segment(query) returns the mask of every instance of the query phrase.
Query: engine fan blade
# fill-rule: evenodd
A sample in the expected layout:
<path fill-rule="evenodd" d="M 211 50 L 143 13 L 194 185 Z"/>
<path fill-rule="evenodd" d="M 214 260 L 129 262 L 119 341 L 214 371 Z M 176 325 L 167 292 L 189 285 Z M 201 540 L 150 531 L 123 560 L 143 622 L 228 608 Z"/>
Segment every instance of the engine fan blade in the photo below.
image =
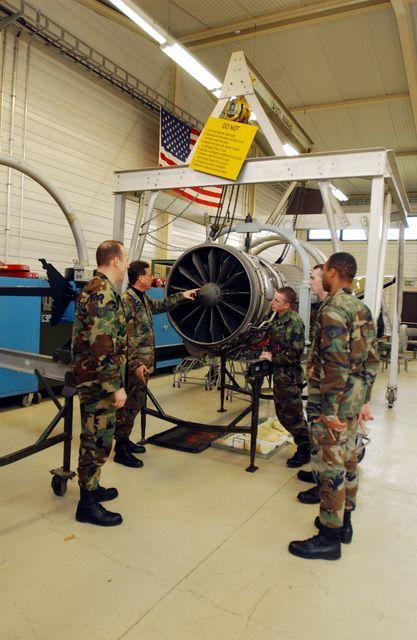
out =
<path fill-rule="evenodd" d="M 201 287 L 203 283 L 194 275 L 190 273 L 190 271 L 181 265 L 180 264 L 179 269 L 180 273 L 185 276 L 189 280 L 199 287 Z"/>
<path fill-rule="evenodd" d="M 217 284 L 221 284 L 223 280 L 223 278 L 226 274 L 228 271 L 229 266 L 230 268 L 230 264 L 232 261 L 232 256 L 230 255 L 226 257 L 226 258 L 222 264 L 217 278 L 216 280 Z"/>
<path fill-rule="evenodd" d="M 205 325 L 204 327 L 203 321 L 208 311 L 208 308 L 205 308 L 195 328 L 194 332 L 194 336 L 196 337 L 199 335 L 200 329 L 204 329 Z"/>
<path fill-rule="evenodd" d="M 229 322 L 224 313 L 220 307 L 221 306 L 217 306 L 216 308 L 219 314 L 222 321 L 226 328 L 229 333 L 229 335 L 233 333 L 234 329 L 231 326 Z"/>
<path fill-rule="evenodd" d="M 200 255 L 196 253 L 192 254 L 192 259 L 193 263 L 197 270 L 201 278 L 203 283 L 209 282 L 208 281 L 208 275 L 205 269 Z"/>
<path fill-rule="evenodd" d="M 197 307 L 192 310 L 192 311 L 182 318 L 182 322 L 184 322 L 186 321 L 197 312 L 200 311 L 201 311 L 201 306 L 197 306 Z"/>
<path fill-rule="evenodd" d="M 233 283 L 237 281 L 243 275 L 245 275 L 245 271 L 239 271 L 233 275 L 227 280 L 220 285 L 221 289 L 222 288 L 229 286 Z"/>
<path fill-rule="evenodd" d="M 209 277 L 211 282 L 215 282 L 216 280 L 216 276 L 217 268 L 216 270 L 215 252 L 213 248 L 211 248 L 208 255 L 208 263 Z"/>
<path fill-rule="evenodd" d="M 237 313 L 242 316 L 246 316 L 247 310 L 241 307 L 236 305 L 232 305 L 232 304 L 227 302 L 224 300 L 223 300 L 219 303 L 222 305 L 224 305 Z"/>

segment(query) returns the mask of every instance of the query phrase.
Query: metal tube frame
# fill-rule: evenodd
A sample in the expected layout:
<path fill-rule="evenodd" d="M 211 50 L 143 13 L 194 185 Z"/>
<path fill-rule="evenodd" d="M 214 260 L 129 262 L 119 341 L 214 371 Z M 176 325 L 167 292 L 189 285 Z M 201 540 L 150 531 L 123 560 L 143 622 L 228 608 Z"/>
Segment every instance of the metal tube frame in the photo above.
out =
<path fill-rule="evenodd" d="M 401 178 L 393 150 L 382 149 L 367 149 L 338 152 L 304 154 L 292 157 L 249 158 L 245 160 L 241 171 L 236 181 L 227 180 L 220 177 L 195 171 L 186 165 L 171 167 L 116 172 L 116 198 L 144 191 L 167 190 L 197 187 L 201 188 L 237 184 L 269 184 L 279 182 L 308 181 L 315 180 L 324 184 L 337 179 L 363 177 L 372 179 L 369 238 L 366 273 L 365 302 L 371 310 L 374 316 L 380 303 L 379 283 L 382 282 L 380 272 L 385 267 L 380 259 L 375 269 L 375 258 L 379 253 L 383 230 L 387 224 L 387 219 L 383 225 L 384 215 L 384 187 L 387 187 L 398 210 L 389 214 L 390 221 L 400 221 L 399 253 L 398 264 L 396 319 L 397 328 L 393 333 L 394 342 L 398 332 L 404 256 L 404 230 L 410 210 L 410 206 L 405 188 Z M 300 292 L 300 301 L 303 308 L 310 296 L 310 291 L 305 264 L 303 268 L 305 281 Z M 340 212 L 334 208 L 329 194 L 329 225 Z M 391 378 L 390 387 L 395 386 L 394 376 Z M 324 193 L 326 200 L 329 190 L 325 187 Z M 304 254 L 306 266 L 308 261 Z"/>

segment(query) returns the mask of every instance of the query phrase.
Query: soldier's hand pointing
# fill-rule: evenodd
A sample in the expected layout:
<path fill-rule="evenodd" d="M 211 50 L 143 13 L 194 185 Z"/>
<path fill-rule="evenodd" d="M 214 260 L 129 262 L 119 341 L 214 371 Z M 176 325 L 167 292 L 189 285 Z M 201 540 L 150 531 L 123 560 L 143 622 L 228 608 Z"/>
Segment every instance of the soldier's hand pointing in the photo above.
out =
<path fill-rule="evenodd" d="M 190 290 L 184 291 L 183 292 L 183 297 L 188 300 L 194 300 L 198 291 L 199 291 L 199 288 L 198 288 Z"/>
<path fill-rule="evenodd" d="M 127 397 L 124 387 L 114 392 L 114 401 L 113 406 L 114 406 L 118 409 L 122 408 L 125 404 Z"/>

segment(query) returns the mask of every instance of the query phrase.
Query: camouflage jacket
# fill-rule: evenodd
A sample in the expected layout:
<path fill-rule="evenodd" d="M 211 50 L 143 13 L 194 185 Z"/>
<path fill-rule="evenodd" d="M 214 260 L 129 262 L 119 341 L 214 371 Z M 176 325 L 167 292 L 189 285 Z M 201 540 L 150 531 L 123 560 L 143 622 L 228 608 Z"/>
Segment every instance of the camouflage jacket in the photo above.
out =
<path fill-rule="evenodd" d="M 153 370 L 155 359 L 155 353 L 154 334 L 152 316 L 158 314 L 168 311 L 178 305 L 183 299 L 183 293 L 178 293 L 163 299 L 153 299 L 144 294 L 143 299 L 136 293 L 134 288 L 130 287 L 122 294 L 123 303 L 125 310 L 127 323 L 128 345 L 128 367 L 129 375 L 134 374 L 135 370 L 142 364 L 146 365 L 148 369 Z"/>
<path fill-rule="evenodd" d="M 110 281 L 104 274 L 99 272 L 87 283 L 79 295 L 76 304 L 73 328 L 72 343 L 73 362 L 75 382 L 77 386 L 91 386 L 98 383 L 105 391 L 114 392 L 124 386 L 126 362 L 126 328 L 125 317 L 121 298 Z"/>
<path fill-rule="evenodd" d="M 370 311 L 365 305 L 348 290 L 341 289 L 325 300 L 318 313 L 313 342 L 307 365 L 308 393 L 307 414 L 310 419 L 317 417 L 322 413 L 326 415 L 337 415 L 340 419 L 356 417 L 362 405 L 369 401 L 373 384 L 376 377 L 379 365 L 375 327 Z"/>
<path fill-rule="evenodd" d="M 281 315 L 276 315 L 268 331 L 269 345 L 269 350 L 272 354 L 272 363 L 274 376 L 280 378 L 282 383 L 291 384 L 301 384 L 303 379 L 301 360 L 305 345 L 304 328 L 304 323 L 296 311 L 290 310 Z"/>

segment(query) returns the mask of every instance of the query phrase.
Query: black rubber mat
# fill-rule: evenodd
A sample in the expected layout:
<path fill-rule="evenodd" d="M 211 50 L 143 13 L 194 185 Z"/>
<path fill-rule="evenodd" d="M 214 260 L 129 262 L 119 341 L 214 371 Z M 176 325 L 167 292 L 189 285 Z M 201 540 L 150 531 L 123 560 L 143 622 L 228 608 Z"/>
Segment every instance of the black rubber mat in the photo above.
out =
<path fill-rule="evenodd" d="M 160 433 L 154 435 L 147 439 L 147 443 L 182 451 L 193 453 L 199 453 L 207 449 L 213 441 L 225 435 L 223 432 L 215 431 L 193 429 L 189 429 L 183 426 L 176 426 Z"/>

